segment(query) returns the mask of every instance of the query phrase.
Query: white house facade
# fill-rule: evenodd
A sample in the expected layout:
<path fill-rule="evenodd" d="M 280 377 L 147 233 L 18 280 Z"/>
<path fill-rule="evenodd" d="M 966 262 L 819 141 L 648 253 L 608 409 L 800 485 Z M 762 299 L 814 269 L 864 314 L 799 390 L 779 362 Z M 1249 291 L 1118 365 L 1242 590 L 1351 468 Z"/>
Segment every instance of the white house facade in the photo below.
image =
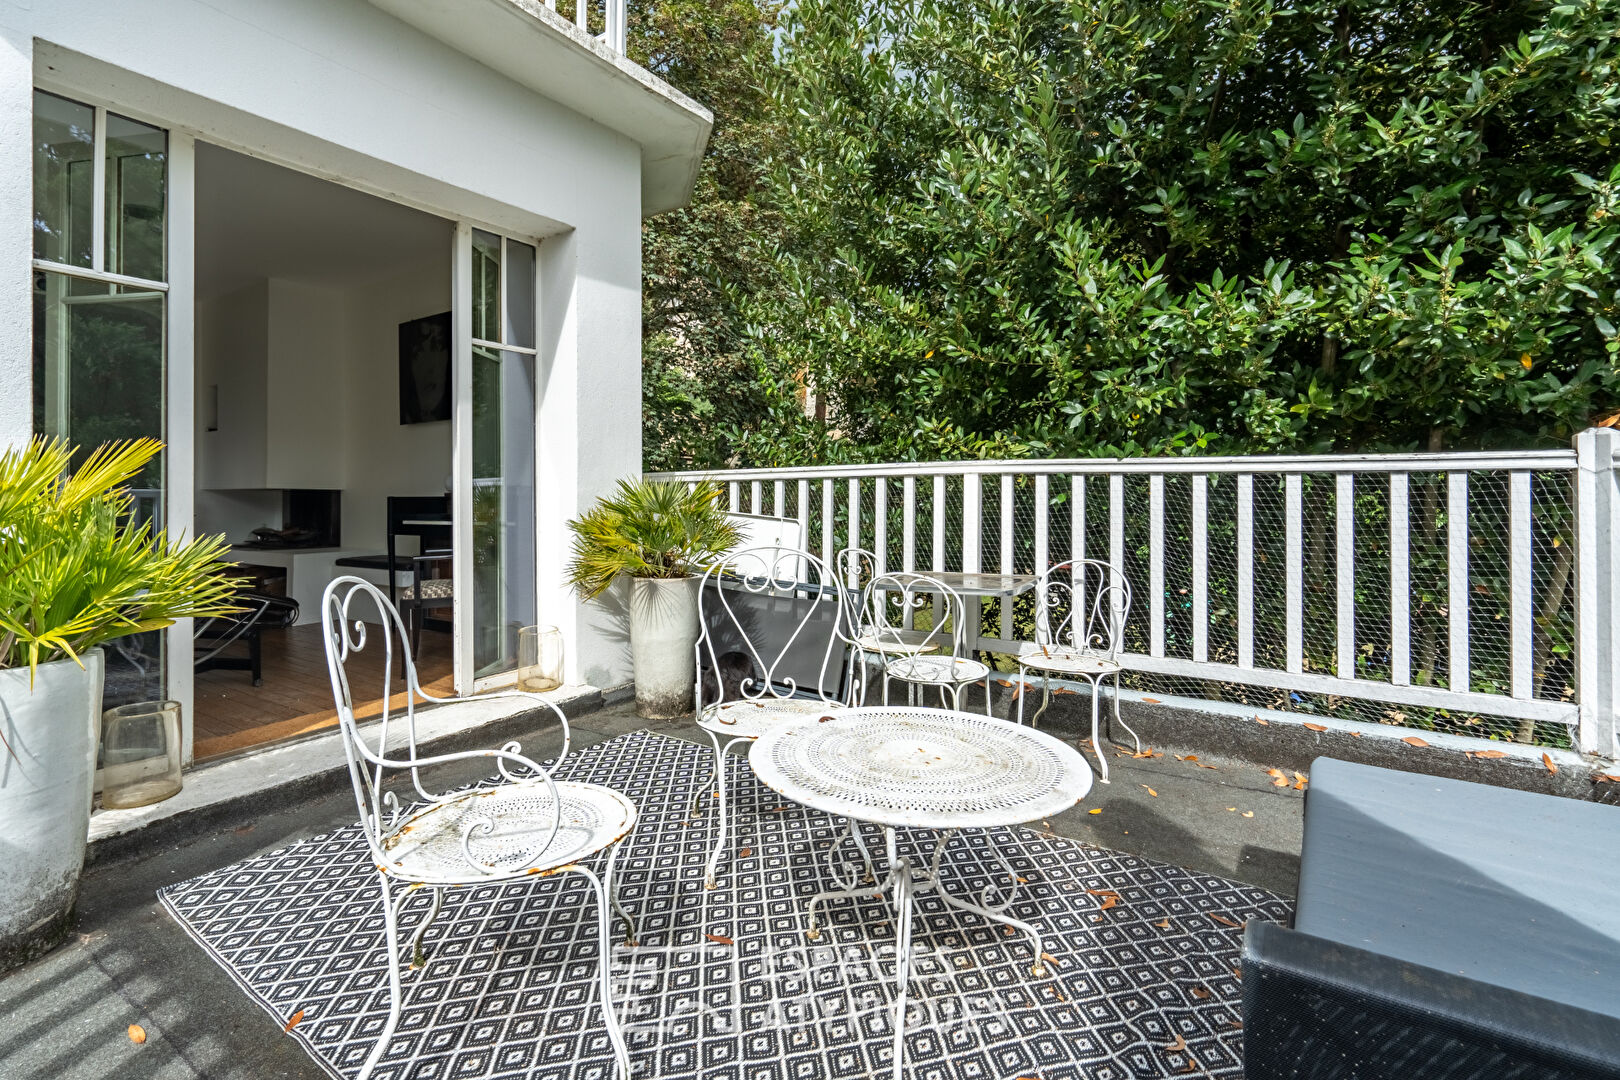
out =
<path fill-rule="evenodd" d="M 568 520 L 640 465 L 640 229 L 643 218 L 686 203 L 712 123 L 709 112 L 623 58 L 623 0 L 592 10 L 584 29 L 535 0 L 0 0 L 0 267 L 0 428 L 0 443 L 46 433 L 89 447 L 110 438 L 152 434 L 167 442 L 162 468 L 143 481 L 144 508 L 173 532 L 221 532 L 288 597 L 303 599 L 310 630 L 317 619 L 308 599 L 343 568 L 382 581 L 377 560 L 394 547 L 401 582 L 430 572 L 408 557 L 448 544 L 441 589 L 454 603 L 420 613 L 439 633 L 447 681 L 464 691 L 514 677 L 517 627 L 542 622 L 563 631 L 570 682 L 612 686 L 628 680 L 628 652 L 616 619 L 563 588 Z M 175 697 L 189 720 L 197 710 L 191 626 L 174 626 L 157 642 L 109 656 L 108 696 Z M 440 525 L 410 525 L 441 499 Z"/>

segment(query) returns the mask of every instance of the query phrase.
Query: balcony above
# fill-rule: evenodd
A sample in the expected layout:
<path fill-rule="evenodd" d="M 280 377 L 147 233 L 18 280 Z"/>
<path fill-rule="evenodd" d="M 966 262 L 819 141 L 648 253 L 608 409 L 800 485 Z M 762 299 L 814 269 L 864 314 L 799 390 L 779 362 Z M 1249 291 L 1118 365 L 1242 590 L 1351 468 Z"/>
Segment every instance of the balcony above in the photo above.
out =
<path fill-rule="evenodd" d="M 713 125 L 710 111 L 623 56 L 627 19 L 626 0 L 607 0 L 604 7 L 583 3 L 584 20 L 573 22 L 541 0 L 370 0 L 377 7 L 524 86 L 636 142 L 641 148 L 643 217 L 686 205 Z"/>

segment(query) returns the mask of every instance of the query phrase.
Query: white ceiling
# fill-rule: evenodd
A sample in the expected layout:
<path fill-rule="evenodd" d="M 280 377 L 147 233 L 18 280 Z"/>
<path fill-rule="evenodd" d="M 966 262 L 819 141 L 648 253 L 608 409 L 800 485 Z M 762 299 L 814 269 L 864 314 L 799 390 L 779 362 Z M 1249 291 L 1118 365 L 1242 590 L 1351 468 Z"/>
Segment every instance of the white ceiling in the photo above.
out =
<path fill-rule="evenodd" d="M 196 146 L 196 290 L 199 300 L 225 295 L 267 277 L 312 282 L 358 282 L 383 275 L 408 264 L 436 257 L 450 258 L 452 224 L 444 219 L 292 170 L 201 142 Z"/>

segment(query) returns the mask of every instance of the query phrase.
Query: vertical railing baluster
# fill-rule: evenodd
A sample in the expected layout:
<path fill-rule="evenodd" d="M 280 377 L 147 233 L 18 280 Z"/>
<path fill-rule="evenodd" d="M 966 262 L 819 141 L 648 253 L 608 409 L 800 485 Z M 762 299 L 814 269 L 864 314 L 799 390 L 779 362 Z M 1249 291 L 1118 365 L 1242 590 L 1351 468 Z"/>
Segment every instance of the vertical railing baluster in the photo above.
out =
<path fill-rule="evenodd" d="M 1032 572 L 1038 576 L 1043 573 L 1049 564 L 1048 552 L 1049 540 L 1048 529 L 1049 476 L 1042 472 L 1034 477 L 1034 544 Z"/>
<path fill-rule="evenodd" d="M 810 546 L 809 524 L 810 514 L 809 479 L 799 479 L 797 483 L 797 503 L 796 510 L 799 526 L 800 546 L 807 550 Z M 833 570 L 829 565 L 829 571 Z"/>
<path fill-rule="evenodd" d="M 755 480 L 750 483 L 750 513 L 759 516 L 762 512 L 761 502 L 762 498 L 762 486 L 761 481 Z"/>
<path fill-rule="evenodd" d="M 962 569 L 964 573 L 974 573 L 981 569 L 981 546 L 982 528 L 981 513 L 982 491 L 982 475 L 976 472 L 968 471 L 963 476 Z"/>
<path fill-rule="evenodd" d="M 1341 473 L 1336 476 L 1335 510 L 1336 514 L 1336 536 L 1335 543 L 1336 567 L 1337 633 L 1336 637 L 1337 673 L 1340 678 L 1354 678 L 1356 674 L 1355 662 L 1354 537 L 1354 474 Z"/>
<path fill-rule="evenodd" d="M 1087 558 L 1086 515 L 1086 474 L 1072 474 L 1071 479 L 1071 551 L 1071 581 L 1073 593 L 1073 609 L 1079 616 L 1080 634 L 1084 634 L 1084 614 L 1088 609 L 1086 605 L 1086 577 L 1082 563 Z"/>
<path fill-rule="evenodd" d="M 1008 472 L 1000 476 L 1000 547 L 997 571 L 1002 574 L 1014 573 L 1014 527 L 1015 523 L 1014 476 Z M 1013 625 L 1010 602 L 1004 599 L 999 605 L 999 635 L 1004 640 L 1011 640 Z"/>
<path fill-rule="evenodd" d="M 835 501 L 835 481 L 831 478 L 824 478 L 822 482 L 822 496 L 821 500 L 822 518 L 822 556 L 824 564 L 829 566 L 833 565 L 835 553 L 834 542 L 834 533 L 836 512 Z"/>
<path fill-rule="evenodd" d="M 772 515 L 779 518 L 786 518 L 785 497 L 785 480 L 776 480 L 773 484 L 773 494 Z"/>
<path fill-rule="evenodd" d="M 727 484 L 729 499 L 729 509 L 731 513 L 736 513 L 740 512 L 740 481 L 731 481 Z"/>
<path fill-rule="evenodd" d="M 1532 473 L 1514 470 L 1509 476 L 1510 492 L 1510 694 L 1516 699 L 1532 699 L 1536 690 L 1533 681 L 1533 591 L 1532 566 L 1533 541 L 1532 526 Z"/>
<path fill-rule="evenodd" d="M 1303 510 L 1302 479 L 1301 474 L 1287 474 L 1285 478 L 1285 534 L 1286 592 L 1285 597 L 1286 647 L 1286 670 L 1291 673 L 1303 672 L 1303 648 L 1302 523 Z"/>
<path fill-rule="evenodd" d="M 942 571 L 946 568 L 945 554 L 946 506 L 946 477 L 942 475 L 934 475 L 932 485 L 932 513 L 931 517 L 932 533 L 931 570 Z"/>
<path fill-rule="evenodd" d="M 1200 662 L 1208 661 L 1208 552 L 1207 529 L 1207 475 L 1196 474 L 1191 477 L 1192 608 L 1193 622 L 1193 660 Z"/>
<path fill-rule="evenodd" d="M 874 550 L 878 572 L 883 573 L 887 572 L 888 560 L 887 528 L 887 498 L 886 477 L 878 476 L 874 483 L 875 496 L 874 509 Z"/>
<path fill-rule="evenodd" d="M 1391 630 L 1390 683 L 1400 686 L 1409 685 L 1411 677 L 1411 651 L 1409 538 L 1410 530 L 1409 495 L 1409 473 L 1392 472 L 1389 479 L 1390 605 Z"/>
<path fill-rule="evenodd" d="M 1150 655 L 1163 657 L 1165 653 L 1164 499 L 1165 481 L 1163 474 L 1155 473 L 1149 477 L 1150 509 L 1150 541 L 1149 546 L 1150 568 Z"/>
<path fill-rule="evenodd" d="M 902 570 L 909 572 L 916 570 L 915 552 L 916 544 L 916 481 L 914 476 L 908 475 L 903 479 L 902 536 Z"/>
<path fill-rule="evenodd" d="M 1467 472 L 1448 472 L 1448 511 L 1447 530 L 1448 552 L 1448 617 L 1449 639 L 1448 666 L 1450 688 L 1455 691 L 1470 690 L 1469 624 L 1468 485 Z"/>
<path fill-rule="evenodd" d="M 1109 478 L 1109 526 L 1110 544 L 1109 563 L 1115 573 L 1099 587 L 1104 588 L 1113 586 L 1115 578 L 1126 580 L 1124 562 L 1125 486 L 1124 474 L 1111 474 Z M 1109 593 L 1110 611 L 1100 614 L 1107 618 L 1109 627 L 1117 631 L 1122 608 L 1124 604 L 1124 597 L 1120 594 L 1116 603 L 1112 598 L 1119 594 Z M 1124 617 L 1128 618 L 1130 613 L 1124 612 Z M 1096 602 L 1101 603 L 1101 595 Z"/>
<path fill-rule="evenodd" d="M 1253 524 L 1253 475 L 1241 473 L 1237 478 L 1237 553 L 1238 623 L 1238 666 L 1245 668 L 1254 668 L 1254 547 Z"/>
<path fill-rule="evenodd" d="M 855 476 L 847 481 L 847 508 L 848 517 L 844 548 L 863 548 L 860 523 L 861 509 L 861 479 Z"/>

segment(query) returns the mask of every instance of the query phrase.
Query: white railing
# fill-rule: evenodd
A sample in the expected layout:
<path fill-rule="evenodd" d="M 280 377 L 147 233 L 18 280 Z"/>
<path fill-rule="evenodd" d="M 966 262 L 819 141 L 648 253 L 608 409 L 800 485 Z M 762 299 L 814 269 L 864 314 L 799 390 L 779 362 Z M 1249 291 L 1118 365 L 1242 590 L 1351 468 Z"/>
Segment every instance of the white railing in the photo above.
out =
<path fill-rule="evenodd" d="M 1172 692 L 1400 723 L 1440 719 L 1430 726 L 1544 741 L 1564 727 L 1577 748 L 1613 756 L 1620 645 L 1611 629 L 1620 602 L 1615 432 L 1598 430 L 1579 435 L 1576 450 L 1389 455 L 976 461 L 666 473 L 663 478 L 691 481 L 707 476 L 726 483 L 732 510 L 796 518 L 809 547 L 829 560 L 845 546 L 867 547 L 886 568 L 1032 573 L 1070 558 L 1103 558 L 1128 574 L 1138 600 L 1128 626 L 1127 667 Z M 1029 632 L 1029 598 L 981 608 L 986 649 L 1013 654 Z"/>
<path fill-rule="evenodd" d="M 592 0 L 573 0 L 573 20 L 576 27 L 620 54 L 625 53 L 627 20 L 626 0 L 602 0 L 600 9 L 602 30 L 593 34 L 591 29 L 593 6 Z M 545 0 L 546 8 L 557 11 L 557 0 Z"/>

